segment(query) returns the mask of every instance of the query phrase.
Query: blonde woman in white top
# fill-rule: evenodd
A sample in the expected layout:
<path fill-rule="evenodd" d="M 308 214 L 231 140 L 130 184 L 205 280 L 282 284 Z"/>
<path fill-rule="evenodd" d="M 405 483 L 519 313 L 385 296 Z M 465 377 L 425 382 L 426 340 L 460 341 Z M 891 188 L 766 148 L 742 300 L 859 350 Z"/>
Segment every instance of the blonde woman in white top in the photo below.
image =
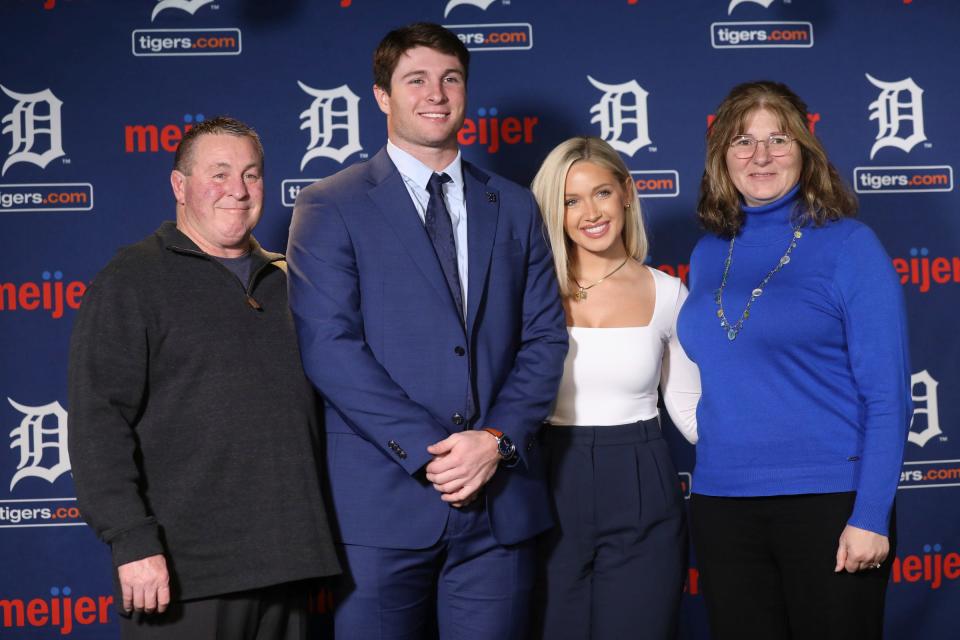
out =
<path fill-rule="evenodd" d="M 660 430 L 657 405 L 659 387 L 671 418 L 688 441 L 696 443 L 696 407 L 700 394 L 698 369 L 684 354 L 675 335 L 676 317 L 688 291 L 679 280 L 642 264 L 648 248 L 635 186 L 619 154 L 600 138 L 580 137 L 561 142 L 548 156 L 531 184 L 550 236 L 569 329 L 570 347 L 556 404 L 548 425 L 541 429 L 559 525 L 540 540 L 539 633 L 546 640 L 675 637 L 679 605 L 686 570 L 687 540 L 684 507 L 678 477 Z"/>

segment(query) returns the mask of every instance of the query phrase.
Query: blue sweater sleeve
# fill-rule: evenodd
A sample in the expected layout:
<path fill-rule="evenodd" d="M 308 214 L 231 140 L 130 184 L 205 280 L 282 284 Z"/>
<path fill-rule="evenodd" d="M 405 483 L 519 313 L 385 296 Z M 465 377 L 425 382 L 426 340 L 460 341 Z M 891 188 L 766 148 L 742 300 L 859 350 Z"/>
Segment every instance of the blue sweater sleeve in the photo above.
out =
<path fill-rule="evenodd" d="M 843 313 L 850 365 L 861 403 L 862 448 L 855 506 L 848 524 L 887 536 L 891 509 L 901 472 L 904 447 L 912 408 L 911 399 L 908 341 L 903 293 L 888 256 L 877 238 L 868 227 L 858 224 L 841 246 L 834 282 Z"/>

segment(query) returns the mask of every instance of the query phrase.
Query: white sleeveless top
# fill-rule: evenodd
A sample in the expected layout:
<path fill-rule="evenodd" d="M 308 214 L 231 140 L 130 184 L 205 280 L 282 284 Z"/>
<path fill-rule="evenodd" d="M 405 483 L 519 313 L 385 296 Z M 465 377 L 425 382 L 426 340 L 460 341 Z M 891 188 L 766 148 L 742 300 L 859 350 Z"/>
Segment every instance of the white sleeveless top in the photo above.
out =
<path fill-rule="evenodd" d="M 549 423 L 557 425 L 578 425 L 601 426 L 626 424 L 657 417 L 658 386 L 663 393 L 665 406 L 673 422 L 690 443 L 697 441 L 696 409 L 701 393 L 698 368 L 685 354 L 676 336 L 676 323 L 680 308 L 687 296 L 687 289 L 679 279 L 647 266 L 653 275 L 655 286 L 655 303 L 650 325 L 639 327 L 605 328 L 569 327 L 569 348 L 557 399 Z"/>

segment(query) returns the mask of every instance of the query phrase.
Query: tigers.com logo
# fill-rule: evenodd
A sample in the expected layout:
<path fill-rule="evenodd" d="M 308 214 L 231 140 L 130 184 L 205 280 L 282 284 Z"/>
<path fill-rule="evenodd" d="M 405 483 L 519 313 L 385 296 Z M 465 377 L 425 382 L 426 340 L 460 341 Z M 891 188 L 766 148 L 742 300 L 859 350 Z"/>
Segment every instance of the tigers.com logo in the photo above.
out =
<path fill-rule="evenodd" d="M 10 136 L 9 152 L 0 166 L 0 176 L 25 170 L 30 172 L 26 176 L 45 170 L 55 161 L 68 166 L 71 162 L 64 149 L 61 112 L 64 103 L 49 88 L 30 93 L 15 90 L 0 84 L 0 114 L 4 112 L 3 105 L 9 99 L 12 103 L 9 113 L 0 116 L 0 136 Z M 0 213 L 88 211 L 93 210 L 93 185 L 85 182 L 57 183 L 47 182 L 0 183 Z M 17 168 L 21 164 L 34 167 Z"/>
<path fill-rule="evenodd" d="M 716 49 L 772 48 L 811 48 L 814 44 L 813 24 L 809 22 L 791 21 L 787 22 L 716 22 L 710 25 L 712 47 Z"/>
<path fill-rule="evenodd" d="M 131 34 L 133 56 L 210 56 L 239 55 L 242 51 L 242 35 L 240 29 L 232 27 L 220 27 L 216 28 L 160 28 L 136 29 Z M 151 12 L 150 23 L 161 22 L 169 13 L 182 19 L 184 14 L 194 16 L 199 10 L 204 9 L 203 15 L 220 9 L 220 4 L 210 0 L 158 0 Z"/>
<path fill-rule="evenodd" d="M 478 23 L 476 24 L 452 24 L 444 26 L 456 35 L 470 51 L 530 50 L 533 46 L 533 29 L 530 23 Z M 445 20 L 457 7 L 470 7 L 460 12 L 464 15 L 475 14 L 477 10 L 486 11 L 496 0 L 449 0 L 445 7 L 443 16 Z"/>

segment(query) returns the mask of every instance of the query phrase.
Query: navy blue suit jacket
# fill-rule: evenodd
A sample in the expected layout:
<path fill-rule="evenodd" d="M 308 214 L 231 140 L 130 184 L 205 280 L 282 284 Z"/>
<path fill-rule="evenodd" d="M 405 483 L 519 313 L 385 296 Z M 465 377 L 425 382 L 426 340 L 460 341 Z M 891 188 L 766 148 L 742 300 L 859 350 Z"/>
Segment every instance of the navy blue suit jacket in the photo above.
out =
<path fill-rule="evenodd" d="M 462 429 L 492 426 L 505 432 L 517 446 L 522 460 L 513 468 L 499 468 L 485 490 L 492 529 L 499 544 L 515 544 L 550 527 L 552 519 L 536 434 L 555 397 L 567 348 L 567 334 L 550 254 L 535 201 L 527 189 L 463 162 L 468 229 L 468 293 L 466 326 L 462 324 L 431 243 L 401 176 L 383 149 L 376 156 L 305 188 L 296 200 L 288 246 L 290 297 L 306 372 L 325 399 L 326 457 L 339 540 L 351 544 L 412 549 L 430 547 L 442 534 L 450 508 L 423 476 L 422 469 L 431 458 L 425 448 Z M 466 415 L 468 385 L 473 385 L 476 410 L 463 425 L 456 424 L 455 414 Z"/>

